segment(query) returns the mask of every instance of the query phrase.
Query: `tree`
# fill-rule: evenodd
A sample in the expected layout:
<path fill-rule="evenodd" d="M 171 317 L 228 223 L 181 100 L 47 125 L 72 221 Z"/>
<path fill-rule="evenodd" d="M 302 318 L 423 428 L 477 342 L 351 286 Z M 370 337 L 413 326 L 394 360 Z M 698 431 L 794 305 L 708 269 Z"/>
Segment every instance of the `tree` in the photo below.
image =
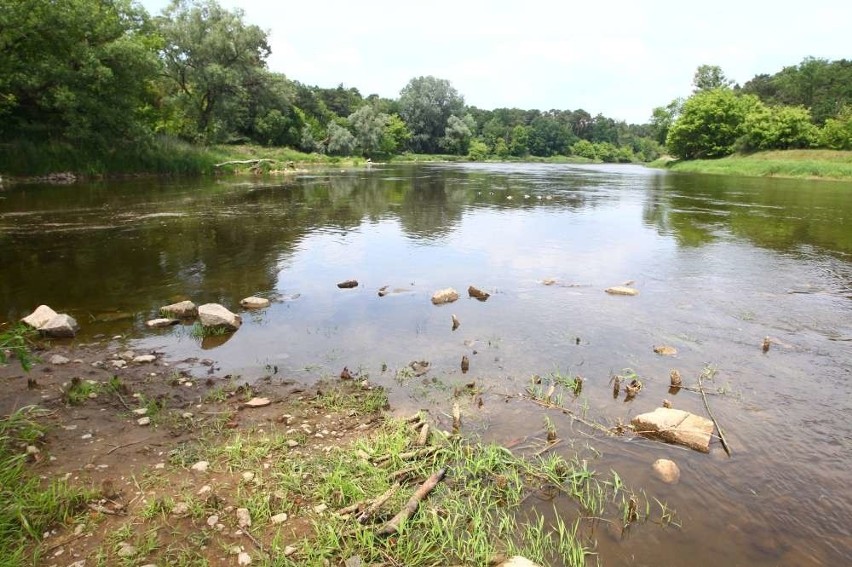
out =
<path fill-rule="evenodd" d="M 480 139 L 475 139 L 470 141 L 468 155 L 469 159 L 473 161 L 480 161 L 485 160 L 488 156 L 488 147 L 486 143 Z"/>
<path fill-rule="evenodd" d="M 517 125 L 512 129 L 511 140 L 509 146 L 509 152 L 512 156 L 521 157 L 528 155 L 529 151 L 529 128 L 521 125 Z"/>
<path fill-rule="evenodd" d="M 412 149 L 417 152 L 437 153 L 440 139 L 444 137 L 447 124 L 450 116 L 464 114 L 464 99 L 448 81 L 431 76 L 422 76 L 413 79 L 401 90 L 399 102 L 400 113 L 412 134 L 411 143 Z"/>
<path fill-rule="evenodd" d="M 725 88 L 718 88 L 699 92 L 688 99 L 684 104 L 682 114 L 669 130 L 666 142 L 666 146 L 673 155 L 685 159 L 724 157 L 734 152 L 736 142 L 744 133 L 743 125 L 746 117 L 760 101 L 754 95 L 737 95 L 733 90 Z"/>
<path fill-rule="evenodd" d="M 363 155 L 368 157 L 381 150 L 384 135 L 387 127 L 390 121 L 390 117 L 386 114 L 379 112 L 373 105 L 364 105 L 353 113 L 349 115 L 348 120 L 351 128 L 354 134 L 357 146 Z"/>
<path fill-rule="evenodd" d="M 355 137 L 344 127 L 332 121 L 327 128 L 328 135 L 325 141 L 325 151 L 330 155 L 336 155 L 347 156 L 352 154 L 357 144 Z"/>
<path fill-rule="evenodd" d="M 831 118 L 827 119 L 820 134 L 820 144 L 831 149 L 842 150 L 852 150 L 852 106 L 845 106 L 838 114 L 836 118 Z"/>
<path fill-rule="evenodd" d="M 133 143 L 148 134 L 145 111 L 151 101 L 149 85 L 157 72 L 156 45 L 151 35 L 147 12 L 129 0 L 106 2 L 91 0 L 30 0 L 4 2 L 0 11 L 0 127 L 0 135 L 5 139 L 28 139 L 34 141 L 72 141 L 76 144 L 106 149 L 118 143 Z"/>
<path fill-rule="evenodd" d="M 571 154 L 576 156 L 594 160 L 597 159 L 596 146 L 587 140 L 581 139 L 574 143 L 571 147 Z"/>
<path fill-rule="evenodd" d="M 449 153 L 453 154 L 462 155 L 467 153 L 475 124 L 473 117 L 468 114 L 463 119 L 454 115 L 449 117 L 445 130 L 445 134 L 439 142 L 440 147 Z"/>
<path fill-rule="evenodd" d="M 389 118 L 388 122 L 382 135 L 381 148 L 382 153 L 391 154 L 402 150 L 407 147 L 408 142 L 411 138 L 411 134 L 405 123 L 398 114 L 392 114 Z"/>
<path fill-rule="evenodd" d="M 236 111 L 243 110 L 249 86 L 261 80 L 266 60 L 270 52 L 266 32 L 257 26 L 244 23 L 242 10 L 227 11 L 212 0 L 174 0 L 157 20 L 158 28 L 165 42 L 161 54 L 164 65 L 164 74 L 169 83 L 170 91 L 169 103 L 176 105 L 186 118 L 177 133 L 186 138 L 201 141 L 224 141 L 234 129 L 234 115 L 226 110 L 229 105 Z"/>
<path fill-rule="evenodd" d="M 727 78 L 721 68 L 721 67 L 713 65 L 700 65 L 695 72 L 693 79 L 694 93 L 721 88 L 729 88 L 733 85 L 733 81 Z"/>
<path fill-rule="evenodd" d="M 657 107 L 653 109 L 650 122 L 651 128 L 651 136 L 658 144 L 665 144 L 669 129 L 681 114 L 684 102 L 683 98 L 677 98 L 664 107 Z"/>
<path fill-rule="evenodd" d="M 737 143 L 743 150 L 759 150 L 805 148 L 811 147 L 817 140 L 817 129 L 812 123 L 809 111 L 805 107 L 779 106 L 770 107 L 758 102 L 745 118 L 743 126 L 744 132 L 743 138 Z"/>

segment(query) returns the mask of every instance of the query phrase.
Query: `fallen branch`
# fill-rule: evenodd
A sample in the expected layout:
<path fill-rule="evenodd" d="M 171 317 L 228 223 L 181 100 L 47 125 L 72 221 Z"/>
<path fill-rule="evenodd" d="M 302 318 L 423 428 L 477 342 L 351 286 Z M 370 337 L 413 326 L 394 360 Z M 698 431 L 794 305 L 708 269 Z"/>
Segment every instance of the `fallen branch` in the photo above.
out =
<path fill-rule="evenodd" d="M 153 438 L 153 437 L 147 437 L 143 439 L 115 446 L 106 453 L 106 455 L 112 454 L 114 452 L 122 448 L 124 448 L 141 443 L 145 442 Z"/>
<path fill-rule="evenodd" d="M 415 443 L 416 446 L 426 446 L 428 441 L 429 431 L 430 428 L 428 423 L 424 423 L 420 430 L 419 436 Z"/>
<path fill-rule="evenodd" d="M 546 443 L 546 446 L 532 454 L 533 457 L 538 457 L 552 449 L 554 447 L 562 442 L 562 439 L 556 439 L 555 441 Z"/>
<path fill-rule="evenodd" d="M 609 428 L 576 415 L 570 410 L 562 406 L 547 402 L 542 401 L 534 398 L 521 396 L 523 400 L 524 398 L 542 407 L 549 409 L 557 409 L 563 412 L 563 414 L 568 415 L 571 419 L 579 422 L 589 427 L 610 435 L 615 435 L 615 433 Z"/>
<path fill-rule="evenodd" d="M 427 479 L 412 496 L 400 512 L 384 525 L 376 534 L 381 536 L 394 534 L 399 530 L 399 526 L 413 515 L 416 511 L 420 503 L 435 487 L 445 476 L 447 469 L 442 468 Z"/>
<path fill-rule="evenodd" d="M 728 456 L 731 457 L 732 453 L 725 437 L 723 431 L 715 417 L 711 411 L 703 387 L 702 382 L 703 372 L 698 377 L 698 388 L 701 394 L 707 412 L 710 418 L 719 432 L 719 438 L 722 445 Z"/>
<path fill-rule="evenodd" d="M 221 167 L 227 165 L 243 165 L 252 164 L 257 165 L 260 163 L 268 162 L 269 163 L 275 163 L 275 160 L 269 159 L 250 159 L 248 160 L 236 160 L 223 162 L 218 164 L 214 164 L 214 167 Z"/>
<path fill-rule="evenodd" d="M 400 489 L 400 483 L 395 483 L 392 487 L 376 499 L 358 516 L 357 521 L 362 524 L 365 524 L 371 516 L 375 514 L 382 505 L 386 502 Z"/>

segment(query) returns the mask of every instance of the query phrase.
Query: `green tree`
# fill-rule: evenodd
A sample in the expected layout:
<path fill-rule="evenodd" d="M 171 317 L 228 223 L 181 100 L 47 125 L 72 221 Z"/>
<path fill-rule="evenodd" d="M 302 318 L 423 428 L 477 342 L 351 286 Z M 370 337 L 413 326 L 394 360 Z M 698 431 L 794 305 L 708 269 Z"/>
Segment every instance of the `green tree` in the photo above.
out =
<path fill-rule="evenodd" d="M 597 159 L 596 146 L 587 140 L 581 139 L 574 143 L 571 147 L 571 154 L 576 156 L 594 160 Z"/>
<path fill-rule="evenodd" d="M 820 133 L 819 141 L 822 146 L 832 149 L 841 150 L 852 150 L 852 106 L 845 106 L 838 114 L 836 118 L 831 118 L 827 119 Z"/>
<path fill-rule="evenodd" d="M 502 159 L 507 158 L 510 154 L 509 147 L 508 147 L 504 138 L 500 137 L 495 140 L 493 149 L 493 153 Z"/>
<path fill-rule="evenodd" d="M 682 98 L 677 98 L 664 107 L 657 107 L 653 109 L 650 122 L 651 130 L 651 136 L 658 144 L 665 144 L 666 139 L 670 128 L 681 114 L 684 101 Z"/>
<path fill-rule="evenodd" d="M 382 154 L 392 154 L 401 151 L 406 148 L 411 138 L 411 134 L 407 126 L 398 114 L 391 114 L 382 136 L 381 147 Z"/>
<path fill-rule="evenodd" d="M 509 152 L 512 156 L 523 157 L 529 154 L 529 128 L 521 125 L 517 125 L 512 129 L 509 147 Z"/>
<path fill-rule="evenodd" d="M 729 88 L 733 85 L 733 81 L 727 78 L 721 67 L 714 65 L 700 65 L 695 72 L 693 79 L 694 93 L 712 90 L 720 88 Z"/>
<path fill-rule="evenodd" d="M 165 41 L 161 54 L 169 89 L 169 103 L 176 105 L 185 119 L 176 133 L 188 139 L 202 141 L 222 141 L 227 139 L 235 129 L 235 114 L 245 110 L 245 103 L 250 85 L 262 80 L 265 61 L 270 52 L 266 32 L 257 26 L 245 24 L 242 10 L 226 11 L 213 0 L 173 0 L 161 17 L 157 18 L 159 32 Z"/>
<path fill-rule="evenodd" d="M 777 106 L 770 107 L 758 102 L 746 117 L 743 125 L 744 135 L 738 144 L 745 150 L 757 150 L 807 148 L 812 146 L 817 140 L 818 129 L 812 124 L 809 111 L 805 107 Z"/>
<path fill-rule="evenodd" d="M 129 0 L 105 2 L 94 0 L 17 0 L 4 2 L 0 8 L 0 110 L 0 135 L 5 139 L 26 139 L 39 142 L 59 140 L 105 149 L 117 143 L 132 143 L 147 134 L 146 112 L 151 100 L 149 86 L 158 69 L 155 39 L 151 36 L 147 12 Z"/>
<path fill-rule="evenodd" d="M 746 116 L 760 103 L 756 96 L 750 95 L 738 96 L 733 90 L 725 88 L 718 88 L 696 93 L 684 103 L 682 114 L 669 130 L 666 142 L 666 146 L 673 155 L 685 159 L 724 157 L 734 152 L 736 142 L 744 133 L 744 123 Z"/>
<path fill-rule="evenodd" d="M 488 156 L 488 147 L 486 143 L 480 139 L 475 139 L 470 141 L 468 153 L 468 158 L 473 161 L 484 161 Z"/>
<path fill-rule="evenodd" d="M 444 137 L 449 117 L 462 115 L 464 110 L 464 99 L 448 81 L 431 76 L 422 76 L 413 79 L 401 90 L 399 102 L 400 113 L 412 134 L 411 145 L 414 152 L 438 153 L 440 140 Z"/>
<path fill-rule="evenodd" d="M 473 117 L 469 114 L 462 119 L 454 115 L 449 117 L 445 130 L 444 136 L 440 139 L 439 144 L 442 149 L 451 154 L 463 155 L 467 153 L 475 125 Z"/>
<path fill-rule="evenodd" d="M 345 156 L 351 155 L 354 151 L 357 145 L 357 139 L 350 133 L 348 129 L 341 125 L 334 122 L 330 122 L 327 128 L 327 137 L 325 141 L 325 150 L 327 154 Z"/>
<path fill-rule="evenodd" d="M 390 121 L 390 117 L 386 114 L 379 112 L 373 105 L 364 105 L 348 116 L 348 120 L 355 137 L 357 147 L 364 156 L 371 156 L 375 153 L 381 151 L 383 139 L 386 129 Z"/>

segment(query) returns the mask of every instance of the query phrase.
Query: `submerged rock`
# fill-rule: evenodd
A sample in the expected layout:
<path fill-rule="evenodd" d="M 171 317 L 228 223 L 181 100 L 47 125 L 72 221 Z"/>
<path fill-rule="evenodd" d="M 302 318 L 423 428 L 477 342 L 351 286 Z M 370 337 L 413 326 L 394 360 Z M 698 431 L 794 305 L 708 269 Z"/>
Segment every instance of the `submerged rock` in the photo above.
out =
<path fill-rule="evenodd" d="M 29 315 L 20 320 L 21 322 L 35 329 L 39 329 L 53 318 L 58 315 L 53 309 L 46 305 L 40 305 Z"/>
<path fill-rule="evenodd" d="M 709 445 L 714 428 L 713 422 L 709 419 L 682 410 L 667 408 L 658 408 L 652 412 L 641 414 L 634 417 L 631 422 L 638 433 L 646 437 L 659 439 L 666 442 L 683 445 L 692 449 L 706 453 L 709 452 Z"/>
<path fill-rule="evenodd" d="M 668 459 L 657 459 L 652 465 L 652 469 L 656 477 L 663 482 L 669 484 L 675 484 L 679 482 L 680 476 L 680 471 L 678 466 L 675 462 Z"/>
<path fill-rule="evenodd" d="M 69 338 L 74 337 L 79 329 L 79 326 L 74 318 L 66 314 L 57 314 L 37 329 L 46 336 L 57 338 Z"/>
<path fill-rule="evenodd" d="M 609 294 L 614 295 L 635 296 L 639 294 L 639 291 L 633 288 L 624 286 L 614 286 L 605 289 L 605 292 Z"/>
<path fill-rule="evenodd" d="M 180 322 L 178 319 L 166 318 L 159 318 L 146 321 L 146 326 L 150 328 L 159 328 L 166 327 L 178 324 Z"/>
<path fill-rule="evenodd" d="M 49 363 L 56 365 L 63 365 L 67 364 L 71 362 L 68 358 L 58 354 L 55 354 L 50 358 Z"/>
<path fill-rule="evenodd" d="M 458 300 L 459 296 L 458 292 L 452 288 L 447 288 L 445 289 L 439 290 L 434 293 L 431 298 L 432 303 L 436 305 L 450 303 Z"/>
<path fill-rule="evenodd" d="M 348 280 L 341 282 L 337 284 L 337 287 L 343 289 L 355 288 L 359 285 L 358 281 L 353 279 L 354 280 Z"/>
<path fill-rule="evenodd" d="M 200 321 L 202 326 L 208 328 L 213 328 L 220 327 L 235 331 L 241 326 L 242 321 L 240 316 L 233 313 L 220 304 L 210 303 L 199 306 L 198 311 Z"/>
<path fill-rule="evenodd" d="M 653 347 L 653 351 L 657 354 L 664 356 L 675 356 L 678 352 L 676 348 L 668 345 L 659 345 Z"/>
<path fill-rule="evenodd" d="M 150 363 L 156 361 L 156 356 L 151 354 L 141 355 L 133 357 L 132 361 L 139 364 L 144 363 Z"/>
<path fill-rule="evenodd" d="M 176 303 L 161 307 L 159 312 L 164 315 L 181 318 L 190 318 L 198 316 L 198 308 L 192 301 L 186 300 Z"/>
<path fill-rule="evenodd" d="M 270 303 L 269 299 L 253 296 L 242 299 L 239 304 L 244 308 L 249 309 L 258 309 L 268 307 Z"/>
<path fill-rule="evenodd" d="M 490 294 L 476 287 L 471 285 L 468 289 L 469 296 L 474 298 L 480 301 L 486 301 L 490 296 Z"/>

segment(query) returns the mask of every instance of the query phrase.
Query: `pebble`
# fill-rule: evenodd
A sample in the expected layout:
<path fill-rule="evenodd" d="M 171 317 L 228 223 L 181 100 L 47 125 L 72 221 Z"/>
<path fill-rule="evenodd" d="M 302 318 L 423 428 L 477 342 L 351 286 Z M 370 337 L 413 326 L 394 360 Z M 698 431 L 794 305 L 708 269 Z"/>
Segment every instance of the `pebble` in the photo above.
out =
<path fill-rule="evenodd" d="M 137 549 L 136 547 L 125 542 L 118 543 L 120 547 L 117 553 L 118 557 L 127 558 L 135 556 L 137 553 Z"/>
<path fill-rule="evenodd" d="M 272 403 L 268 398 L 256 397 L 244 403 L 244 405 L 251 408 L 264 407 L 269 405 Z"/>
<path fill-rule="evenodd" d="M 236 511 L 237 523 L 240 528 L 251 527 L 252 523 L 249 511 L 247 508 L 238 508 Z"/>
<path fill-rule="evenodd" d="M 154 469 L 165 469 L 165 463 L 161 462 L 160 463 L 156 463 L 154 466 Z"/>
<path fill-rule="evenodd" d="M 142 417 L 137 420 L 137 424 L 140 426 L 147 426 L 151 424 L 151 418 L 146 416 L 147 417 Z"/>
<path fill-rule="evenodd" d="M 28 445 L 26 448 L 26 453 L 29 455 L 37 455 L 41 452 L 40 451 L 36 446 L 32 445 Z"/>
<path fill-rule="evenodd" d="M 327 506 L 326 504 L 320 504 L 313 507 L 313 509 L 314 513 L 320 514 L 326 511 L 328 507 Z"/>
<path fill-rule="evenodd" d="M 248 553 L 244 552 L 240 552 L 238 556 L 238 565 L 239 565 L 243 566 L 250 565 L 252 561 L 251 557 Z"/>
<path fill-rule="evenodd" d="M 82 440 L 87 440 L 92 438 L 92 434 L 90 433 L 85 433 L 87 434 L 83 434 L 81 437 Z"/>
<path fill-rule="evenodd" d="M 148 407 L 144 407 L 142 408 L 138 408 L 133 410 L 133 413 L 136 415 L 142 416 L 146 415 L 148 411 Z"/>
<path fill-rule="evenodd" d="M 156 361 L 156 356 L 151 354 L 145 355 L 136 356 L 132 359 L 134 363 L 150 363 Z"/>
<path fill-rule="evenodd" d="M 294 546 L 289 545 L 284 548 L 283 553 L 285 557 L 288 557 L 294 554 L 297 550 L 298 549 Z"/>
<path fill-rule="evenodd" d="M 69 363 L 70 361 L 71 360 L 61 355 L 55 354 L 57 355 L 53 355 L 50 359 L 50 363 L 56 365 L 64 365 Z"/>
<path fill-rule="evenodd" d="M 297 441 L 293 439 L 289 439 L 286 443 L 287 443 L 288 447 L 293 448 L 298 447 L 299 445 L 298 441 Z"/>
<path fill-rule="evenodd" d="M 209 461 L 200 461 L 192 465 L 191 470 L 195 472 L 207 472 L 209 465 Z"/>
<path fill-rule="evenodd" d="M 127 363 L 125 360 L 113 360 L 111 363 L 114 368 L 120 369 L 126 367 Z"/>
<path fill-rule="evenodd" d="M 287 521 L 288 517 L 287 513 L 280 513 L 275 515 L 270 518 L 272 524 L 281 524 Z"/>
<path fill-rule="evenodd" d="M 214 515 L 209 516 L 206 521 L 208 526 L 213 527 L 217 524 L 219 520 L 219 516 L 214 514 Z"/>
<path fill-rule="evenodd" d="M 211 492 L 213 488 L 209 485 L 205 485 L 201 487 L 197 493 L 198 496 L 201 496 Z"/>
<path fill-rule="evenodd" d="M 242 473 L 242 477 L 245 482 L 249 482 L 253 480 L 255 476 L 256 475 L 252 472 L 248 471 Z"/>
<path fill-rule="evenodd" d="M 185 502 L 179 502 L 172 508 L 172 515 L 179 516 L 187 514 L 189 511 L 189 505 Z"/>

